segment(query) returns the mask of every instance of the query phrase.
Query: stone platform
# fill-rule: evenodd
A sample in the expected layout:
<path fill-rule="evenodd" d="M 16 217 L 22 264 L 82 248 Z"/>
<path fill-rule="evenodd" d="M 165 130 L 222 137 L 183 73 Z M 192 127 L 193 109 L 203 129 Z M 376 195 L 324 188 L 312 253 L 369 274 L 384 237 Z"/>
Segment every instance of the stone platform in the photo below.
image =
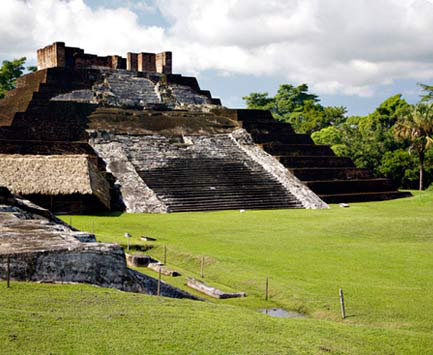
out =
<path fill-rule="evenodd" d="M 11 280 L 53 283 L 84 283 L 131 292 L 144 293 L 153 295 L 157 294 L 157 280 L 127 268 L 124 251 L 119 245 L 98 243 L 93 235 L 74 230 L 50 214 L 50 212 L 37 206 L 8 194 L 6 189 L 0 187 L 0 279 L 6 280 L 7 274 L 7 264 L 9 259 Z M 161 295 L 167 297 L 196 299 L 183 291 L 162 283 L 161 288 Z"/>

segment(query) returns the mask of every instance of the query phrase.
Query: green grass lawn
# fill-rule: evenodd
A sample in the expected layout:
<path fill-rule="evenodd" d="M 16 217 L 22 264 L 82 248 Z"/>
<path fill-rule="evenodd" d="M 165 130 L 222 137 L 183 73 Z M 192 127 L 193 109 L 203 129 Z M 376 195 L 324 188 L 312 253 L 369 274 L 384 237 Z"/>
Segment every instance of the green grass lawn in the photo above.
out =
<path fill-rule="evenodd" d="M 161 260 L 166 245 L 168 265 L 182 273 L 180 278 L 163 278 L 167 282 L 187 290 L 184 276 L 199 277 L 201 256 L 205 256 L 205 281 L 224 290 L 247 292 L 248 298 L 205 302 L 165 299 L 85 286 L 66 286 L 13 283 L 11 290 L 0 284 L 0 353 L 51 353 L 224 354 L 348 353 L 353 354 L 433 354 L 433 193 L 424 192 L 412 198 L 384 202 L 351 204 L 351 208 L 345 209 L 335 206 L 328 210 L 294 210 L 199 213 L 186 213 L 166 215 L 71 216 L 73 226 L 83 230 L 94 231 L 99 241 L 126 244 L 125 232 L 132 234 L 131 245 L 146 245 L 138 237 L 145 235 L 158 238 L 149 254 Z M 304 313 L 310 317 L 305 319 L 274 319 L 258 313 L 258 309 L 279 307 Z M 348 318 L 343 321 L 340 315 L 338 288 L 344 288 Z M 270 301 L 264 301 L 265 278 L 269 277 Z M 138 268 L 142 272 L 155 276 L 154 272 Z"/>

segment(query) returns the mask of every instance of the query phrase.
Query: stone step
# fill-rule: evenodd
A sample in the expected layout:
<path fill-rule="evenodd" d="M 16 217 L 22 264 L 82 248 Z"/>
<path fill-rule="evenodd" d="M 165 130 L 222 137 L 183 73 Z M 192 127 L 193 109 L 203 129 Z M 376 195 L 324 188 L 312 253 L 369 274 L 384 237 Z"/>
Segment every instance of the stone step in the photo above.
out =
<path fill-rule="evenodd" d="M 261 122 L 265 122 L 274 123 L 275 121 L 270 111 L 268 110 L 243 109 L 237 109 L 236 112 L 238 121 Z"/>
<path fill-rule="evenodd" d="M 245 180 L 245 174 L 247 174 L 251 177 L 255 177 L 258 179 L 265 181 L 269 181 L 269 176 L 266 172 L 266 175 L 258 171 L 235 171 L 237 172 L 229 171 L 217 171 L 212 175 L 206 174 L 203 170 L 195 171 L 191 169 L 183 170 L 174 170 L 168 171 L 163 169 L 156 171 L 146 171 L 148 172 L 139 171 L 139 173 L 143 178 L 150 179 L 161 179 L 168 180 L 168 178 L 188 178 L 188 181 L 192 181 L 191 178 L 191 174 L 194 173 L 194 181 L 203 179 L 212 181 L 213 180 L 218 179 L 218 181 L 224 180 L 231 181 L 234 179 L 241 180 L 239 181 Z M 177 181 L 173 181 L 174 184 Z"/>
<path fill-rule="evenodd" d="M 297 156 L 333 156 L 334 154 L 330 146 L 326 145 L 304 144 L 288 144 L 272 143 L 268 143 L 263 145 L 263 149 L 270 154 L 274 155 Z"/>
<path fill-rule="evenodd" d="M 184 199 L 170 199 L 166 198 L 162 199 L 167 205 L 169 207 L 175 207 L 198 206 L 227 206 L 249 206 L 253 205 L 258 206 L 301 206 L 301 204 L 297 202 L 290 201 L 289 199 L 276 201 L 269 201 L 258 199 L 254 200 L 234 199 L 219 200 L 217 199 L 192 199 L 188 200 Z"/>
<path fill-rule="evenodd" d="M 306 134 L 285 134 L 277 135 L 279 134 L 274 135 L 268 134 L 254 133 L 250 135 L 253 137 L 255 143 L 260 144 L 272 143 L 273 142 L 284 144 L 314 144 L 314 143 L 310 136 Z"/>
<path fill-rule="evenodd" d="M 19 113 L 26 112 L 30 106 L 34 91 L 32 88 L 22 87 L 10 91 L 5 95 L 7 96 L 0 101 L 0 126 L 6 126 L 11 124 L 16 114 Z"/>
<path fill-rule="evenodd" d="M 241 121 L 242 127 L 250 133 L 256 132 L 254 133 L 270 134 L 275 135 L 279 133 L 282 133 L 291 135 L 296 134 L 290 124 L 285 123 L 276 121 L 274 122 L 259 122 Z"/>
<path fill-rule="evenodd" d="M 319 195 L 319 197 L 327 203 L 340 203 L 361 202 L 376 201 L 387 200 L 413 196 L 408 192 L 404 192 L 393 190 L 392 191 L 372 192 L 351 193 L 335 194 L 329 194 Z"/>
<path fill-rule="evenodd" d="M 253 182 L 242 181 L 236 182 L 232 182 L 227 180 L 223 182 L 218 182 L 214 183 L 215 181 L 211 183 L 207 182 L 190 182 L 168 183 L 153 181 L 151 181 L 144 179 L 144 182 L 149 186 L 156 189 L 194 189 L 213 190 L 217 189 L 221 190 L 230 188 L 235 189 L 252 189 L 259 188 L 267 190 L 271 190 L 275 188 L 275 184 L 271 184 L 269 181 Z"/>
<path fill-rule="evenodd" d="M 282 199 L 278 200 L 254 199 L 238 198 L 234 197 L 218 198 L 219 197 L 211 198 L 210 197 L 182 198 L 178 197 L 174 198 L 166 197 L 162 196 L 161 199 L 169 206 L 176 205 L 199 204 L 209 205 L 212 204 L 224 205 L 237 204 L 242 204 L 246 205 L 250 204 L 273 205 L 278 204 L 293 205 L 297 205 L 297 202 L 291 202 L 290 198 Z"/>
<path fill-rule="evenodd" d="M 209 176 L 204 170 L 205 166 L 203 166 L 201 170 L 189 168 L 187 166 L 184 169 L 180 168 L 173 169 L 163 168 L 159 168 L 152 170 L 137 170 L 145 175 L 152 176 L 153 173 L 156 176 L 163 174 L 174 175 L 188 175 L 188 171 L 191 172 L 197 173 L 197 176 L 203 175 L 204 176 Z M 246 168 L 241 170 L 242 169 L 236 170 L 227 170 L 231 167 L 223 170 L 220 166 L 219 168 L 221 169 L 215 170 L 214 174 L 217 176 L 238 176 L 236 175 L 243 176 L 247 171 L 251 174 L 256 174 L 263 177 L 262 171 L 258 170 L 250 170 Z"/>
<path fill-rule="evenodd" d="M 354 165 L 350 158 L 333 156 L 276 156 L 277 159 L 286 167 L 290 169 L 293 168 L 318 167 L 354 167 Z"/>
<path fill-rule="evenodd" d="M 237 205 L 235 206 L 189 206 L 184 208 L 180 207 L 170 208 L 169 212 L 173 213 L 190 212 L 201 212 L 214 211 L 237 210 L 246 210 L 244 211 L 251 210 L 277 210 L 290 208 L 291 209 L 303 208 L 304 207 L 292 206 L 251 206 Z"/>
<path fill-rule="evenodd" d="M 273 206 L 277 205 L 292 206 L 298 205 L 299 203 L 291 202 L 289 198 L 285 199 L 278 200 L 272 201 L 261 199 L 228 198 L 224 199 L 213 198 L 192 198 L 188 199 L 176 198 L 167 198 L 161 197 L 161 199 L 168 207 L 175 206 L 200 205 L 208 206 L 213 205 L 223 206 L 238 205 L 248 206 L 253 204 L 263 206 Z"/>
<path fill-rule="evenodd" d="M 371 173 L 368 169 L 349 167 L 329 167 L 319 168 L 315 167 L 311 168 L 309 166 L 305 168 L 288 168 L 292 173 L 302 181 L 332 180 L 342 180 L 363 179 L 367 179 L 372 177 Z"/>
<path fill-rule="evenodd" d="M 380 178 L 375 179 L 353 180 L 333 180 L 317 181 L 303 182 L 318 195 L 331 194 L 336 191 L 340 194 L 347 193 L 375 192 L 379 192 L 395 190 L 395 185 L 390 179 Z"/>
<path fill-rule="evenodd" d="M 171 210 L 177 208 L 183 211 L 204 210 L 244 209 L 253 206 L 257 208 L 301 208 L 302 206 L 296 198 L 292 195 L 260 165 L 251 160 L 231 143 L 219 151 L 197 151 L 193 154 L 187 151 L 176 152 L 181 158 L 166 159 L 156 158 L 162 154 L 152 154 L 142 153 L 147 150 L 132 146 L 128 148 L 129 155 L 140 176 L 143 180 Z M 155 166 L 153 170 L 140 170 L 140 166 L 146 167 Z M 226 156 L 221 158 L 222 153 Z M 164 155 L 168 154 L 165 150 Z M 162 167 L 156 167 L 162 164 Z"/>
<path fill-rule="evenodd" d="M 173 198 L 185 200 L 211 199 L 213 198 L 222 200 L 226 199 L 230 200 L 239 198 L 246 201 L 249 200 L 256 200 L 266 198 L 271 198 L 276 201 L 290 199 L 292 196 L 285 195 L 284 192 L 275 189 L 273 193 L 269 192 L 263 192 L 250 190 L 240 191 L 219 191 L 215 190 L 203 191 L 186 190 L 182 191 L 171 191 L 155 189 L 154 190 L 157 194 L 165 198 Z"/>

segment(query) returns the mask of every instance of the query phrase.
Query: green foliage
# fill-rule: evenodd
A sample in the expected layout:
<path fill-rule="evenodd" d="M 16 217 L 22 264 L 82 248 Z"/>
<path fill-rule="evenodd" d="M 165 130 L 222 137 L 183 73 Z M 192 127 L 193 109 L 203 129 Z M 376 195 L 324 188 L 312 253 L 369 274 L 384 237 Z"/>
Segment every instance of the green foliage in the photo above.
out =
<path fill-rule="evenodd" d="M 245 98 L 248 108 L 271 110 L 276 119 L 290 123 L 296 132 L 311 134 L 315 144 L 329 144 L 336 155 L 350 157 L 357 167 L 370 169 L 374 176 L 386 176 L 392 178 L 402 187 L 413 188 L 417 173 L 414 164 L 423 164 L 425 152 L 428 147 L 433 141 L 430 129 L 431 117 L 423 120 L 423 128 L 418 130 L 413 127 L 415 123 L 411 124 L 412 133 L 403 134 L 403 130 L 409 132 L 408 123 L 418 117 L 429 115 L 426 104 L 411 106 L 399 94 L 389 97 L 376 108 L 374 112 L 364 117 L 356 116 L 346 117 L 347 111 L 345 107 L 325 107 L 320 104 L 319 96 L 309 93 L 307 84 L 303 84 L 296 87 L 291 85 L 281 85 L 275 97 L 269 97 L 267 93 L 253 93 Z M 427 94 L 423 96 L 424 101 L 432 100 L 433 96 L 433 86 L 419 84 Z M 423 179 L 427 182 L 433 180 L 433 171 L 428 168 L 423 170 Z M 413 151 L 417 152 L 418 156 L 407 153 L 409 148 Z M 399 132 L 400 140 L 395 136 Z"/>
<path fill-rule="evenodd" d="M 419 83 L 418 84 L 422 89 L 425 93 L 424 95 L 421 95 L 421 102 L 428 102 L 433 100 L 433 86 L 428 85 Z"/>
<path fill-rule="evenodd" d="M 333 126 L 328 126 L 330 127 L 323 128 L 319 131 L 315 132 L 311 135 L 312 138 L 316 144 L 331 145 L 342 144 L 342 131 L 337 128 Z"/>
<path fill-rule="evenodd" d="M 246 102 L 248 108 L 253 109 L 257 109 L 270 110 L 276 119 L 290 123 L 296 132 L 309 134 L 331 125 L 337 125 L 345 121 L 347 110 L 345 107 L 325 107 L 320 104 L 318 96 L 308 92 L 308 85 L 302 84 L 296 87 L 288 84 L 281 85 L 275 97 L 269 97 L 267 93 L 253 93 L 243 98 Z"/>
<path fill-rule="evenodd" d="M 246 101 L 247 107 L 250 109 L 252 109 L 273 110 L 274 106 L 274 99 L 269 97 L 268 98 L 268 93 L 251 93 L 250 95 L 243 97 L 243 100 Z"/>
<path fill-rule="evenodd" d="M 337 156 L 348 156 L 350 151 L 348 146 L 343 143 L 342 130 L 334 126 L 328 126 L 330 127 L 323 128 L 319 131 L 313 133 L 311 136 L 315 144 L 330 145 L 332 149 Z"/>
<path fill-rule="evenodd" d="M 394 133 L 400 139 L 408 141 L 410 145 L 409 150 L 416 152 L 419 162 L 419 189 L 422 190 L 423 186 L 425 159 L 426 152 L 429 147 L 433 145 L 433 104 L 420 103 L 416 105 L 408 107 L 401 115 L 398 121 L 394 127 Z"/>
<path fill-rule="evenodd" d="M 16 79 L 22 75 L 25 69 L 24 64 L 27 58 L 23 57 L 23 58 L 12 60 L 14 61 L 4 61 L 0 69 L 0 99 L 3 98 L 6 92 L 15 88 L 16 83 Z"/>
<path fill-rule="evenodd" d="M 401 140 L 396 138 L 395 131 L 402 117 L 406 117 L 413 108 L 399 94 L 386 99 L 372 114 L 364 117 L 353 116 L 336 126 L 330 126 L 312 134 L 313 141 L 318 144 L 328 144 L 338 156 L 349 156 L 354 162 L 357 167 L 370 169 L 375 176 L 386 176 L 397 182 L 401 187 L 414 188 L 418 175 L 416 166 L 419 165 L 419 157 L 415 154 L 409 154 L 408 149 L 411 143 L 408 139 Z M 426 169 L 424 179 L 430 182 L 433 178 L 433 173 L 432 169 Z"/>
<path fill-rule="evenodd" d="M 320 101 L 317 95 L 311 94 L 308 93 L 308 84 L 302 84 L 297 87 L 291 85 L 285 84 L 287 85 L 281 85 L 275 97 L 276 111 L 279 116 L 284 117 L 291 114 L 304 112 L 304 107 L 309 106 L 310 108 Z"/>
<path fill-rule="evenodd" d="M 386 152 L 381 162 L 380 171 L 381 174 L 394 180 L 394 181 L 401 182 L 401 185 L 413 189 L 419 187 L 419 159 L 417 155 L 410 152 L 406 149 L 399 149 L 394 151 Z M 427 186 L 433 182 L 433 149 L 428 149 L 425 154 L 424 181 L 425 185 Z"/>
<path fill-rule="evenodd" d="M 418 163 L 415 156 L 410 154 L 406 149 L 397 149 L 397 150 L 386 152 L 381 160 L 381 164 L 379 168 L 380 173 L 384 176 L 400 182 L 404 186 L 414 188 L 418 180 Z"/>
<path fill-rule="evenodd" d="M 36 72 L 37 70 L 37 66 L 28 66 L 26 69 L 30 72 Z"/>

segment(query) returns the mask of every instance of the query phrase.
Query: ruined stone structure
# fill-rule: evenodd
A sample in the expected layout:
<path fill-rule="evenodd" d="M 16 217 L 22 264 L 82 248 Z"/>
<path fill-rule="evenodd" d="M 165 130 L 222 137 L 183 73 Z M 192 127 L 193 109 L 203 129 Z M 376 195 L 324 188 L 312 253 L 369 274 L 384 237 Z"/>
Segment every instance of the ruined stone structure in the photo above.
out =
<path fill-rule="evenodd" d="M 116 55 L 102 57 L 95 55 L 85 53 L 83 49 L 72 47 L 66 47 L 64 42 L 56 42 L 37 51 L 37 64 L 38 70 L 57 67 L 62 68 L 98 68 L 121 69 L 126 69 L 131 71 L 146 72 L 155 72 L 167 74 L 172 74 L 172 52 L 164 52 L 156 54 L 152 53 L 127 53 L 126 59 Z"/>
<path fill-rule="evenodd" d="M 157 280 L 128 268 L 124 252 L 120 245 L 97 243 L 94 235 L 77 231 L 56 218 L 47 210 L 14 196 L 6 188 L 0 188 L 0 280 L 5 280 L 7 276 L 7 269 L 10 268 L 10 280 L 67 283 L 84 283 L 131 292 L 144 293 L 152 295 L 157 294 Z M 168 297 L 197 299 L 193 296 L 162 282 L 160 295 Z"/>
<path fill-rule="evenodd" d="M 296 134 L 289 124 L 275 121 L 269 111 L 227 109 L 207 91 L 200 88 L 195 78 L 171 73 L 171 54 L 128 53 L 127 58 L 91 56 L 76 48 L 69 48 L 60 42 L 38 51 L 39 70 L 18 79 L 16 89 L 9 92 L 0 103 L 0 164 L 7 170 L 0 175 L 0 183 L 42 205 L 55 211 L 82 213 L 102 209 L 157 213 L 233 209 L 305 208 L 327 208 L 327 203 L 380 200 L 408 196 L 398 191 L 390 179 L 374 179 L 368 170 L 356 168 L 350 159 L 336 156 L 328 146 L 315 145 L 308 135 Z M 6 166 L 18 166 L 23 161 L 29 173 L 25 187 L 14 179 L 15 170 L 8 171 Z M 58 182 L 55 189 L 44 186 L 50 181 L 67 181 L 64 185 Z M 62 169 L 51 168 L 56 164 L 65 165 Z"/>

